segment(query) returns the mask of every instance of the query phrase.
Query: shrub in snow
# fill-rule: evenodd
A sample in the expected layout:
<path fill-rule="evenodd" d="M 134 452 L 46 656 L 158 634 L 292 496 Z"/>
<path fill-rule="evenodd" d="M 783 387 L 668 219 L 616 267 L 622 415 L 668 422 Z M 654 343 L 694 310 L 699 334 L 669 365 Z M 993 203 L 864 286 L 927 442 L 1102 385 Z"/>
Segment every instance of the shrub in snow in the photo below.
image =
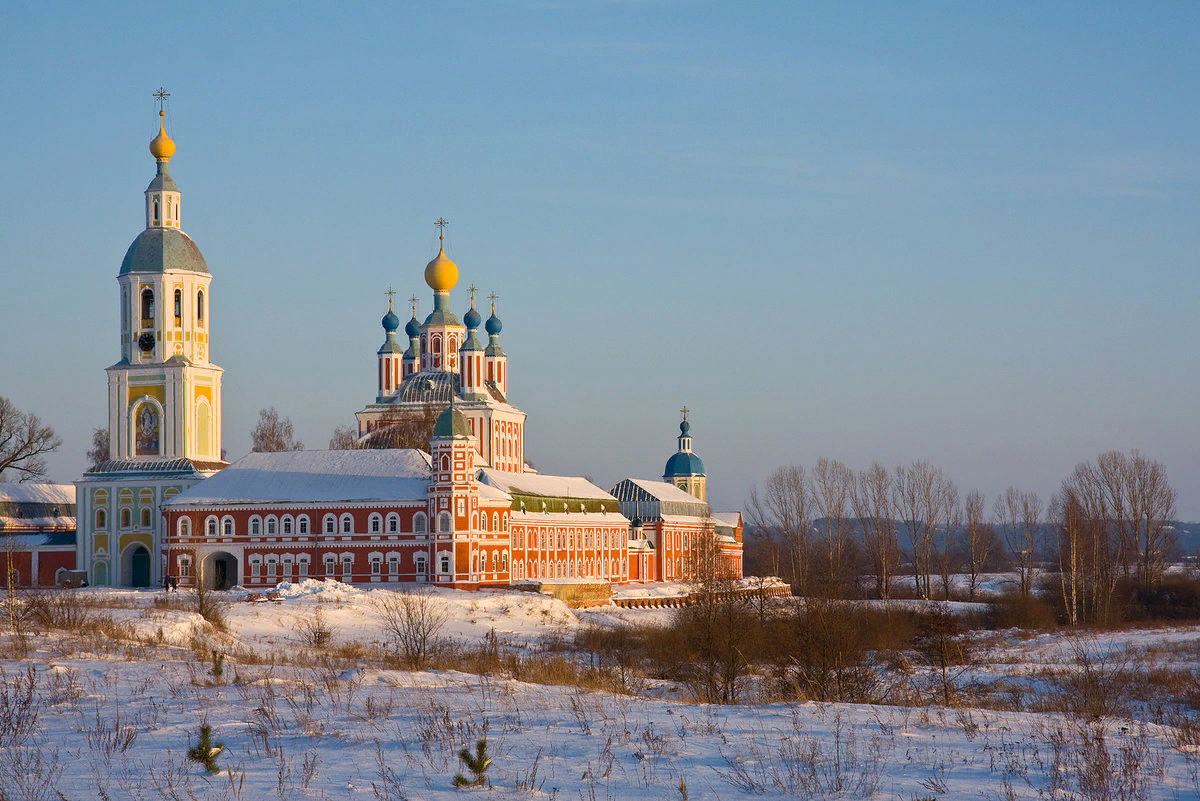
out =
<path fill-rule="evenodd" d="M 461 773 L 455 775 L 453 779 L 453 786 L 460 789 L 484 786 L 487 780 L 485 774 L 492 763 L 487 753 L 487 739 L 479 739 L 476 744 L 476 752 L 473 756 L 468 748 L 463 748 L 459 753 L 459 759 L 472 774 L 472 778 L 468 779 Z"/>
<path fill-rule="evenodd" d="M 211 725 L 207 723 L 201 723 L 199 731 L 199 742 L 187 751 L 188 758 L 202 764 L 209 773 L 216 773 L 220 770 L 216 764 L 216 759 L 224 749 L 224 743 L 212 743 L 211 739 L 212 733 Z"/>

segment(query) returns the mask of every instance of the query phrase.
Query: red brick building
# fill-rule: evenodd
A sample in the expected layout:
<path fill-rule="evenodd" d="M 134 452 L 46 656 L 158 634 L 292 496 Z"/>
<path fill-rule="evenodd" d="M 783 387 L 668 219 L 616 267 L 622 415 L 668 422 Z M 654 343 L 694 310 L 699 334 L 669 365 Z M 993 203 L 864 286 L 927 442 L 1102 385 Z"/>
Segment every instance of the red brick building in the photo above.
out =
<path fill-rule="evenodd" d="M 0 543 L 4 550 L 0 557 L 0 564 L 12 574 L 14 587 L 37 587 L 56 586 L 64 572 L 74 570 L 76 565 L 76 516 L 75 487 L 68 485 L 25 483 L 20 484 L 2 483 L 0 487 Z"/>

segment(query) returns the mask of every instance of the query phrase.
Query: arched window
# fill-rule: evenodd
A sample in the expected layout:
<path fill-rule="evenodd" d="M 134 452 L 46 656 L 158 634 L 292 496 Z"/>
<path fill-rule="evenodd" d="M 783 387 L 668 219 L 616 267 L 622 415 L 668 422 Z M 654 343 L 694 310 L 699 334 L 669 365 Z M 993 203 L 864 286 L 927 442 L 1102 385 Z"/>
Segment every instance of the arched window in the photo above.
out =
<path fill-rule="evenodd" d="M 176 289 L 174 292 L 174 317 L 177 318 L 177 323 L 182 314 L 181 315 L 182 307 L 182 293 L 180 289 Z"/>
<path fill-rule="evenodd" d="M 197 292 L 197 320 L 202 323 L 205 318 L 205 302 L 204 293 L 202 290 Z"/>
<path fill-rule="evenodd" d="M 268 516 L 265 522 L 266 534 L 270 536 L 276 535 L 277 531 L 277 519 L 273 516 Z"/>
<path fill-rule="evenodd" d="M 382 517 L 377 513 L 370 514 L 369 525 L 370 533 L 377 534 L 381 532 L 382 528 Z"/>
<path fill-rule="evenodd" d="M 336 531 L 336 519 L 333 514 L 329 514 L 324 517 L 323 526 L 325 534 L 334 534 Z"/>
<path fill-rule="evenodd" d="M 152 321 L 154 317 L 154 292 L 149 288 L 145 288 L 141 294 L 141 319 L 144 321 Z"/>
<path fill-rule="evenodd" d="M 261 533 L 261 519 L 257 516 L 252 516 L 249 521 L 250 533 L 253 536 L 259 536 Z"/>
<path fill-rule="evenodd" d="M 450 459 L 448 455 L 443 455 L 441 462 L 441 470 L 444 472 L 449 472 L 450 468 Z"/>
<path fill-rule="evenodd" d="M 447 533 L 451 531 L 451 516 L 448 512 L 444 512 L 439 515 L 438 522 L 438 532 Z"/>
<path fill-rule="evenodd" d="M 395 513 L 389 513 L 387 520 L 387 531 L 390 533 L 394 533 L 398 532 L 399 526 L 399 516 Z"/>
<path fill-rule="evenodd" d="M 185 517 L 178 520 L 178 535 L 185 538 L 190 536 L 190 519 Z"/>
<path fill-rule="evenodd" d="M 293 532 L 293 520 L 291 516 L 284 516 L 281 521 L 281 533 L 285 535 L 291 535 Z"/>
<path fill-rule="evenodd" d="M 141 525 L 144 529 L 150 527 L 151 523 L 151 513 L 149 508 L 143 508 L 141 511 Z"/>
<path fill-rule="evenodd" d="M 216 517 L 211 517 L 207 519 L 206 524 L 207 536 L 214 538 L 217 536 L 218 523 Z"/>
<path fill-rule="evenodd" d="M 127 508 L 123 508 L 121 511 L 121 528 L 131 528 L 131 510 Z"/>
<path fill-rule="evenodd" d="M 222 521 L 222 537 L 232 537 L 234 530 L 233 522 L 232 518 L 227 516 Z"/>
<path fill-rule="evenodd" d="M 413 527 L 414 533 L 426 533 L 428 524 L 427 517 L 424 513 L 418 512 L 414 515 L 413 522 Z"/>
<path fill-rule="evenodd" d="M 160 213 L 159 202 L 156 196 L 152 203 L 152 222 L 155 226 L 159 224 L 159 219 Z"/>
<path fill-rule="evenodd" d="M 298 533 L 302 535 L 308 534 L 308 520 L 307 516 L 300 516 L 298 519 Z"/>
<path fill-rule="evenodd" d="M 493 513 L 492 520 L 492 530 L 494 531 L 499 530 L 499 517 L 498 513 Z"/>
<path fill-rule="evenodd" d="M 106 528 L 107 518 L 106 511 L 103 509 L 96 510 L 95 525 L 96 529 L 102 529 Z"/>
<path fill-rule="evenodd" d="M 344 534 L 348 534 L 352 533 L 353 525 L 352 517 L 348 514 L 342 516 L 341 521 L 341 532 Z"/>

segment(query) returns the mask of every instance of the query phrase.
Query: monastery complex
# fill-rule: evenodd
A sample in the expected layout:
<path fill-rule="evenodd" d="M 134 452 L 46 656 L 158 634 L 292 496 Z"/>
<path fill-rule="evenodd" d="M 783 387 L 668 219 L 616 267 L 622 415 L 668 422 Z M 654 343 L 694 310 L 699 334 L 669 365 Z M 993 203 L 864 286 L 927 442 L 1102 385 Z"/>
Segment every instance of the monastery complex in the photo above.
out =
<path fill-rule="evenodd" d="M 628 478 L 606 490 L 581 477 L 541 475 L 526 461 L 526 414 L 512 403 L 502 332 L 493 297 L 487 321 L 475 307 L 475 290 L 461 319 L 450 309 L 459 271 L 441 247 L 423 274 L 433 294 L 433 310 L 420 322 L 415 297 L 404 329 L 389 300 L 377 362 L 377 396 L 357 413 L 358 440 L 352 449 L 251 454 L 229 465 L 221 459 L 221 368 L 211 362 L 211 274 L 199 249 L 181 228 L 181 192 L 167 169 L 176 146 L 165 131 L 160 110 L 160 130 L 149 146 L 158 167 L 144 197 L 145 228 L 130 245 L 119 270 L 119 361 L 107 368 L 110 456 L 76 481 L 77 538 L 74 563 L 93 585 L 152 586 L 174 578 L 183 586 L 269 588 L 284 580 L 331 579 L 356 584 L 422 582 L 467 589 L 531 583 L 558 594 L 606 594 L 615 585 L 686 579 L 703 554 L 712 554 L 724 574 L 742 576 L 742 517 L 709 510 L 704 464 L 695 453 L 685 408 L 674 455 L 670 455 L 660 481 Z M 433 429 L 424 448 L 387 447 L 395 430 L 419 428 Z"/>

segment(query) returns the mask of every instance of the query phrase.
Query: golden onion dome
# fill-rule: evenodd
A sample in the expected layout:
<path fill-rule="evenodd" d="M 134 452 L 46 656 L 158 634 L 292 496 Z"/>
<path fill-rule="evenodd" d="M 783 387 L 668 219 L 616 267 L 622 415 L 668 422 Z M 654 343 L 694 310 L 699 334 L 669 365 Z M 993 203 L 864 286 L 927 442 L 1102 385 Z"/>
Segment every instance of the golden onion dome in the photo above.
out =
<path fill-rule="evenodd" d="M 157 136 L 150 142 L 149 147 L 151 153 L 158 161 L 165 161 L 169 159 L 175 151 L 175 143 L 165 132 L 161 111 L 160 114 L 160 130 Z"/>
<path fill-rule="evenodd" d="M 456 285 L 458 278 L 458 270 L 456 265 L 453 261 L 446 257 L 443 250 L 439 247 L 439 254 L 427 264 L 424 275 L 427 285 L 435 291 L 448 291 Z"/>

